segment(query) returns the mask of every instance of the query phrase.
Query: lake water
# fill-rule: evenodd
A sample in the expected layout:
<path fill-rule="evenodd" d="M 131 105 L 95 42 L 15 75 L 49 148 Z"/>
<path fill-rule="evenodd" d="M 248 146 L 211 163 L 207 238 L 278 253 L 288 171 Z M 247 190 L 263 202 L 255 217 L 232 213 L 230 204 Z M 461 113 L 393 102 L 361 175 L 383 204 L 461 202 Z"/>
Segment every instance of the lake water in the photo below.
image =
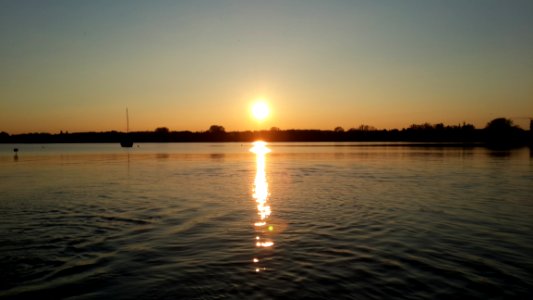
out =
<path fill-rule="evenodd" d="M 420 147 L 411 145 L 358 143 L 277 143 L 257 145 L 251 153 L 252 144 L 223 143 L 219 144 L 142 144 L 131 149 L 123 149 L 114 144 L 0 145 L 0 298 L 143 299 L 265 299 L 275 298 L 302 299 L 340 299 L 531 298 L 533 294 L 533 156 L 529 148 L 495 152 L 484 148 Z M 13 146 L 20 150 L 15 158 Z"/>

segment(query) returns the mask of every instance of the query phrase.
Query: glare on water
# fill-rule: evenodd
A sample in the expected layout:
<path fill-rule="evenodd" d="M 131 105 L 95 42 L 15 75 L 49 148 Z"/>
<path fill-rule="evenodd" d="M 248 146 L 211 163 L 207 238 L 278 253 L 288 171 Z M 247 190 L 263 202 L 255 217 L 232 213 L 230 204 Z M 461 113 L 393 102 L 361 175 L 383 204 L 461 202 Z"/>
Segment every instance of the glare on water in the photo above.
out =
<path fill-rule="evenodd" d="M 269 193 L 268 188 L 268 183 L 266 179 L 265 164 L 265 160 L 266 154 L 270 152 L 270 149 L 266 147 L 266 143 L 261 141 L 253 142 L 253 147 L 249 150 L 256 154 L 256 173 L 253 188 L 253 199 L 255 200 L 257 207 L 258 220 L 254 224 L 257 232 L 256 241 L 256 247 L 268 248 L 273 246 L 274 242 L 268 237 L 268 233 L 272 231 L 273 227 L 272 225 L 268 226 L 268 219 L 271 214 L 271 208 L 268 202 Z M 255 271 L 259 272 L 266 269 L 264 268 L 255 267 Z M 257 264 L 260 260 L 254 257 L 253 262 Z"/>

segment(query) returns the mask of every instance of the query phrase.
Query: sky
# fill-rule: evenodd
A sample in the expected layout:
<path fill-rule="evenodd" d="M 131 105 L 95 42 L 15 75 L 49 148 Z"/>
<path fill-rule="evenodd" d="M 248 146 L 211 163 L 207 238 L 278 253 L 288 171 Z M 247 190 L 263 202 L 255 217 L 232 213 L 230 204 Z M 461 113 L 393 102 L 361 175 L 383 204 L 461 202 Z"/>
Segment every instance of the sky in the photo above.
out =
<path fill-rule="evenodd" d="M 464 0 L 272 1 L 243 0 L 239 1 L 150 1 L 0 0 L 0 130 L 13 134 L 27 132 L 91 131 L 126 130 L 125 111 L 129 110 L 130 130 L 137 131 L 166 127 L 172 130 L 204 131 L 214 124 L 224 126 L 227 131 L 268 129 L 274 126 L 283 129 L 332 129 L 338 125 L 347 129 L 365 124 L 380 128 L 402 128 L 426 122 L 453 125 L 466 122 L 481 128 L 494 118 L 506 116 L 525 129 L 529 126 L 528 117 L 533 117 L 533 0 Z M 250 107 L 256 98 L 264 98 L 269 104 L 272 113 L 261 123 L 251 118 Z"/>

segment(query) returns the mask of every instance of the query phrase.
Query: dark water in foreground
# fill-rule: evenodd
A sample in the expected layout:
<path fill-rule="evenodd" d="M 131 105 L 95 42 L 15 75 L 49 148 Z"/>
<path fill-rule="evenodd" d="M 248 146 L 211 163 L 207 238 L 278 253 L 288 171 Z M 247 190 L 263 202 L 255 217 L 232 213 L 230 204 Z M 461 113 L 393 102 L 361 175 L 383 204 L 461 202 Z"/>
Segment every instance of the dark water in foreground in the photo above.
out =
<path fill-rule="evenodd" d="M 125 150 L 116 145 L 17 145 L 21 150 L 16 161 L 9 145 L 0 145 L 0 298 L 145 299 L 262 299 L 287 297 L 299 299 L 340 299 L 531 298 L 533 294 L 533 158 L 528 148 L 505 152 L 482 149 L 363 146 L 367 144 L 289 144 L 269 144 L 270 152 L 264 156 L 250 152 L 251 144 L 142 144 L 140 148 Z"/>

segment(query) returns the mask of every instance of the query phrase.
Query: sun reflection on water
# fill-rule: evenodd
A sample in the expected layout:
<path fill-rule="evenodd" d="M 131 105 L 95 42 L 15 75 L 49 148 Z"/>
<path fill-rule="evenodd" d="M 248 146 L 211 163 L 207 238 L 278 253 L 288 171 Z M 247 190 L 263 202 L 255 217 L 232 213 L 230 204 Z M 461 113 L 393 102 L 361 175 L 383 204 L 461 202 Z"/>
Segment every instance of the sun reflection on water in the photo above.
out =
<path fill-rule="evenodd" d="M 268 224 L 268 219 L 271 214 L 271 208 L 268 202 L 269 193 L 268 190 L 268 183 L 266 179 L 265 166 L 265 162 L 266 154 L 270 152 L 270 149 L 266 147 L 266 143 L 261 141 L 253 142 L 253 147 L 249 150 L 256 154 L 256 173 L 253 188 L 253 197 L 256 203 L 257 207 L 258 220 L 255 221 L 254 226 L 257 232 L 255 246 L 261 248 L 270 248 L 275 244 L 270 237 L 270 234 L 273 230 L 273 226 Z M 258 272 L 266 270 L 266 267 L 259 267 L 260 259 L 256 257 L 252 259 L 255 265 L 255 271 Z"/>

